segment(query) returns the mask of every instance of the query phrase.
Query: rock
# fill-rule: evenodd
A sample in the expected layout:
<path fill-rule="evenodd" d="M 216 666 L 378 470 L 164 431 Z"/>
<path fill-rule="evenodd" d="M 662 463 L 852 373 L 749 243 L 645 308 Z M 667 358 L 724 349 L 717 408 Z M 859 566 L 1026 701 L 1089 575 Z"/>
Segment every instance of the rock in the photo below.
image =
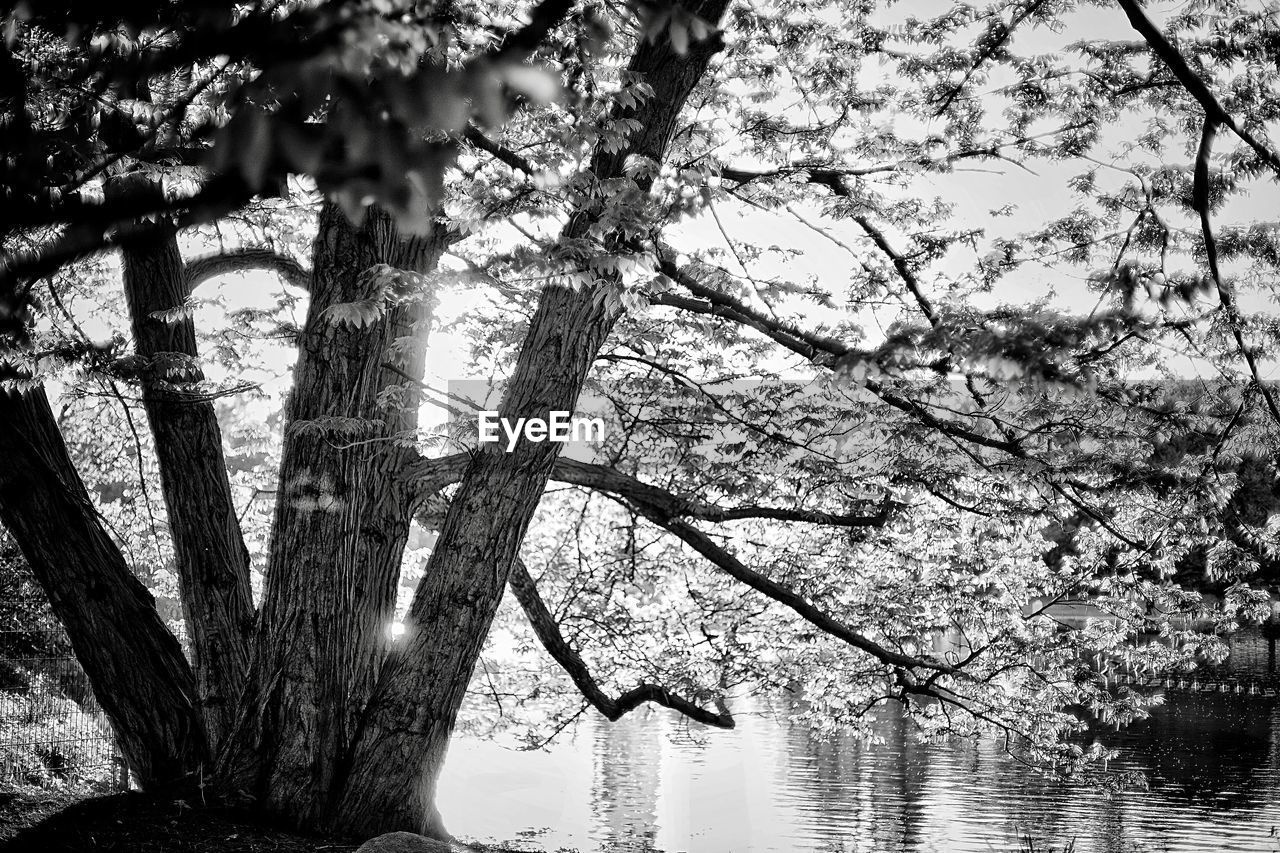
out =
<path fill-rule="evenodd" d="M 356 853 L 452 853 L 452 847 L 447 843 L 409 832 L 399 831 L 381 835 L 370 839 L 357 849 Z"/>

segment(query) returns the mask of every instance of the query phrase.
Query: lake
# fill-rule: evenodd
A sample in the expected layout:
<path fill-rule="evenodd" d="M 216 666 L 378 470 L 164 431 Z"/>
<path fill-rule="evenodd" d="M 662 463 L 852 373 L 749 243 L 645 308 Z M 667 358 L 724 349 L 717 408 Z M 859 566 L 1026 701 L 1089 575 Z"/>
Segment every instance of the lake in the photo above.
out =
<path fill-rule="evenodd" d="M 440 805 L 449 828 L 460 836 L 539 849 L 746 853 L 757 851 L 858 851 L 864 853 L 984 853 L 1025 850 L 1028 836 L 1045 853 L 1074 842 L 1075 853 L 1200 853 L 1204 851 L 1280 851 L 1280 704 L 1275 696 L 1171 690 L 1149 720 L 1103 738 L 1121 751 L 1111 768 L 1139 770 L 1147 774 L 1150 788 L 1111 794 L 1046 778 L 1006 757 L 994 742 L 940 744 L 915 742 L 909 725 L 895 712 L 882 713 L 874 727 L 882 743 L 869 745 L 852 738 L 821 739 L 787 720 L 788 709 L 782 701 L 735 708 L 739 726 L 733 731 L 709 730 L 662 709 L 638 711 L 614 724 L 595 716 L 542 752 L 516 752 L 491 743 L 460 739 L 452 748 L 440 788 Z M 1265 670 L 1265 642 L 1253 634 L 1236 641 L 1232 661 L 1234 670 Z"/>

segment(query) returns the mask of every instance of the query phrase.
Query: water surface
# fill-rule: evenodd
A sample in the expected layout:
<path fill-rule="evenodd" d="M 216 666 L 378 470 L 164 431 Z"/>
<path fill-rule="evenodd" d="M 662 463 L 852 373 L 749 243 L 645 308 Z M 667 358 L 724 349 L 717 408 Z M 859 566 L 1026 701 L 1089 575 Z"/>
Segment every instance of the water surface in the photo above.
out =
<path fill-rule="evenodd" d="M 749 853 L 768 851 L 861 851 L 865 853 L 986 853 L 1021 850 L 1028 834 L 1039 850 L 1074 842 L 1076 853 L 1280 851 L 1280 705 L 1274 695 L 1175 692 L 1148 720 L 1108 737 L 1121 751 L 1115 767 L 1147 773 L 1150 788 L 1112 794 L 1045 778 L 1004 755 L 995 742 L 924 744 L 913 739 L 910 726 L 896 713 L 883 713 L 874 726 L 882 742 L 871 746 L 849 737 L 815 738 L 806 727 L 789 723 L 785 704 L 760 702 L 737 711 L 738 727 L 731 731 L 709 730 L 664 710 L 640 711 L 614 724 L 596 717 L 544 752 L 514 752 L 493 744 L 462 740 L 453 746 L 441 786 L 441 807 L 450 829 L 461 836 L 501 842 L 527 840 L 534 849 Z M 1235 657 L 1254 665 L 1253 645 Z"/>

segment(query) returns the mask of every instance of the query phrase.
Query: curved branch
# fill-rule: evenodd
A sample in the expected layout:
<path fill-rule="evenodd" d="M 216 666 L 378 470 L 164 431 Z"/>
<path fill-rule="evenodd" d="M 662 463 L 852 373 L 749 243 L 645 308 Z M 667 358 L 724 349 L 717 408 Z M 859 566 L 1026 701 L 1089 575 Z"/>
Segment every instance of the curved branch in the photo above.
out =
<path fill-rule="evenodd" d="M 563 637 L 558 624 L 537 591 L 535 582 L 522 560 L 517 558 L 510 573 L 509 584 L 540 641 L 554 660 L 564 669 L 586 700 L 610 721 L 615 721 L 646 702 L 662 705 L 709 726 L 732 729 L 736 722 L 727 710 L 714 712 L 703 708 L 695 703 L 656 684 L 643 683 L 623 693 L 616 699 L 611 698 L 599 687 L 582 658 Z"/>
<path fill-rule="evenodd" d="M 290 256 L 270 248 L 246 247 L 198 256 L 186 262 L 185 270 L 188 292 L 192 292 L 208 280 L 222 275 L 256 269 L 261 269 L 276 273 L 288 284 L 310 291 L 311 272 Z"/>
<path fill-rule="evenodd" d="M 1254 383 L 1263 397 L 1274 420 L 1280 424 L 1280 409 L 1273 395 L 1261 376 L 1254 351 L 1247 346 L 1242 329 L 1242 318 L 1236 303 L 1232 286 L 1223 278 L 1219 265 L 1217 243 L 1212 226 L 1209 186 L 1209 163 L 1219 122 L 1206 116 L 1193 170 L 1193 184 L 1192 205 L 1198 215 L 1211 279 L 1218 294 L 1220 303 L 1227 316 L 1236 345 L 1249 370 Z"/>
<path fill-rule="evenodd" d="M 833 513 L 824 511 L 752 505 L 723 508 L 695 499 L 683 497 L 660 487 L 651 485 L 608 466 L 562 458 L 557 459 L 551 476 L 552 480 L 591 489 L 630 501 L 640 502 L 668 516 L 694 519 L 716 523 L 739 520 L 760 519 L 817 524 L 836 527 L 879 527 L 886 523 L 893 504 L 888 501 L 873 514 L 855 513 Z M 441 490 L 459 481 L 470 458 L 466 452 L 445 457 L 429 458 L 422 457 L 408 464 L 401 472 L 401 480 L 416 501 L 422 502 Z"/>
<path fill-rule="evenodd" d="M 667 491 L 644 483 L 607 467 L 559 458 L 550 479 L 581 485 L 601 491 L 636 509 L 641 515 L 684 541 L 705 558 L 734 578 L 789 608 L 818 628 L 892 666 L 923 669 L 955 675 L 959 670 L 943 663 L 900 653 L 884 647 L 820 610 L 796 592 L 749 568 L 679 516 L 692 514 L 697 507 Z M 401 476 L 418 501 L 424 501 L 437 491 L 458 480 L 469 461 L 469 454 L 463 453 L 437 459 L 421 458 L 405 467 Z M 634 702 L 657 701 L 645 694 Z"/>
<path fill-rule="evenodd" d="M 156 192 L 125 196 L 121 200 L 86 205 L 93 215 L 77 220 L 49 242 L 20 251 L 0 252 L 0 299 L 7 299 L 18 290 L 22 282 L 53 274 L 64 265 L 99 251 L 139 240 L 151 239 L 169 232 L 216 219 L 244 205 L 255 194 L 239 176 L 218 175 L 210 179 L 191 195 L 168 200 Z"/>
<path fill-rule="evenodd" d="M 419 456 L 403 466 L 398 473 L 398 482 L 413 503 L 416 513 L 423 503 L 447 487 L 460 482 L 471 459 L 471 454 L 466 451 L 447 456 L 431 458 Z"/>
<path fill-rule="evenodd" d="M 1261 377 L 1254 353 L 1245 343 L 1240 326 L 1240 316 L 1230 287 L 1223 279 L 1219 270 L 1216 240 L 1212 229 L 1209 184 L 1209 163 L 1218 127 L 1226 127 L 1252 148 L 1264 162 L 1280 173 L 1280 156 L 1238 124 L 1222 105 L 1206 83 L 1190 66 L 1185 58 L 1146 14 L 1137 0 L 1118 0 L 1132 26 L 1143 38 L 1151 50 L 1170 70 L 1188 94 L 1200 104 L 1205 116 L 1193 171 L 1192 207 L 1198 215 L 1211 277 L 1232 328 L 1233 337 L 1254 381 L 1275 420 L 1280 423 L 1280 407 Z"/>

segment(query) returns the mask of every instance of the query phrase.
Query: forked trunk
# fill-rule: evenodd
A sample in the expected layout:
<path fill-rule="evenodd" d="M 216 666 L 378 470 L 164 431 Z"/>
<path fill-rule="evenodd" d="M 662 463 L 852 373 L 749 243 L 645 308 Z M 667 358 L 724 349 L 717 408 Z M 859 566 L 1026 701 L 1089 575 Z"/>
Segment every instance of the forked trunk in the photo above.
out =
<path fill-rule="evenodd" d="M 509 455 L 496 444 L 485 444 L 473 459 L 450 506 L 431 557 L 408 614 L 404 639 L 383 667 L 376 692 L 355 745 L 355 757 L 340 806 L 330 822 L 344 830 L 370 834 L 390 828 L 410 829 L 443 838 L 446 834 L 435 803 L 435 783 L 476 661 L 503 593 L 509 570 L 554 465 L 558 444 L 521 442 Z M 519 364 L 503 401 L 502 417 L 548 417 L 550 411 L 573 411 L 585 375 L 617 315 L 606 310 L 593 292 L 554 288 L 545 291 L 522 349 Z"/>
<path fill-rule="evenodd" d="M 406 443 L 417 423 L 418 387 L 422 375 L 429 309 L 423 298 L 399 302 L 374 280 L 373 269 L 378 263 L 420 274 L 433 271 L 446 242 L 442 231 L 424 238 L 402 239 L 385 212 L 370 209 L 362 226 L 353 226 L 338 207 L 324 206 L 314 249 L 310 302 L 287 411 L 284 444 L 250 707 L 223 764 L 228 783 L 252 792 L 264 808 L 300 825 L 312 824 L 322 815 L 386 650 L 410 516 L 409 502 L 396 486 L 396 472 L 413 453 Z M 347 311 L 371 310 L 384 302 L 381 314 L 353 318 Z"/>
<path fill-rule="evenodd" d="M 555 463 L 558 444 L 523 442 L 509 454 L 491 443 L 475 454 L 463 477 L 410 610 L 406 638 L 387 655 L 397 582 L 414 502 L 397 474 L 414 455 L 406 440 L 414 427 L 429 311 L 423 301 L 399 300 L 372 279 L 377 264 L 421 274 L 433 271 L 447 242 L 443 226 L 424 239 L 402 239 L 387 214 L 371 209 L 363 224 L 354 227 L 334 205 L 324 205 L 313 255 L 310 304 L 289 401 L 268 571 L 245 691 L 218 761 L 217 785 L 250 794 L 263 808 L 297 824 L 365 835 L 398 828 L 446 834 L 434 805 L 436 781 L 463 697 L 526 530 Z M 0 511 L 37 571 L 137 769 L 152 783 L 200 771 L 208 751 L 194 679 L 147 597 L 103 532 L 70 465 L 43 395 L 3 399 L 0 450 L 19 461 L 0 468 Z M 177 547 L 190 569 L 183 583 L 199 583 L 214 566 L 232 594 L 210 614 L 188 613 L 207 630 L 198 653 L 206 696 L 232 685 L 236 652 L 214 653 L 243 610 L 233 532 L 222 498 L 215 427 L 204 414 L 176 412 L 157 383 L 146 391 L 160 452 Z M 591 365 L 617 318 L 617 308 L 594 288 L 545 288 L 500 409 L 507 418 L 549 418 L 552 411 L 572 411 Z M 627 149 L 596 154 L 591 169 L 601 181 L 621 177 L 630 154 L 661 162 L 681 108 L 719 45 L 714 36 L 678 54 L 665 37 L 640 43 L 629 67 L 655 90 L 650 99 L 617 113 L 639 123 Z M 173 247 L 152 245 L 126 259 L 140 352 L 195 354 L 188 326 L 159 328 L 149 323 L 152 313 L 174 303 Z M 598 239 L 601 252 L 634 252 L 620 233 L 594 234 L 598 209 L 577 210 L 565 235 L 578 243 Z M 687 11 L 713 23 L 721 19 L 727 0 L 682 3 Z M 170 474 L 188 469 L 199 482 L 179 483 Z M 50 520 L 67 534 L 49 542 Z M 194 528 L 203 521 L 211 527 L 203 539 Z"/>
<path fill-rule="evenodd" d="M 559 453 L 558 443 L 521 441 L 509 454 L 496 444 L 483 444 L 467 470 L 449 509 L 407 618 L 405 638 L 384 665 L 353 749 L 353 760 L 338 807 L 328 824 L 338 829 L 370 834 L 391 829 L 408 829 L 443 838 L 448 836 L 435 804 L 436 783 L 471 675 L 498 607 L 513 564 Z M 573 411 L 590 367 L 619 315 L 596 288 L 570 289 L 554 286 L 544 289 L 499 411 L 502 418 L 548 418 L 552 411 Z M 627 114 L 640 124 L 625 150 L 596 153 L 591 168 L 599 180 L 621 177 L 630 154 L 662 161 L 680 111 L 719 45 L 713 38 L 678 54 L 666 39 L 641 42 L 628 68 L 653 86 L 653 96 Z M 567 227 L 566 237 L 580 240 L 588 236 L 597 211 L 577 210 Z M 687 10 L 713 23 L 719 20 L 728 4 L 723 0 L 687 4 Z M 620 234 L 606 232 L 602 240 L 605 251 L 632 251 Z"/>

